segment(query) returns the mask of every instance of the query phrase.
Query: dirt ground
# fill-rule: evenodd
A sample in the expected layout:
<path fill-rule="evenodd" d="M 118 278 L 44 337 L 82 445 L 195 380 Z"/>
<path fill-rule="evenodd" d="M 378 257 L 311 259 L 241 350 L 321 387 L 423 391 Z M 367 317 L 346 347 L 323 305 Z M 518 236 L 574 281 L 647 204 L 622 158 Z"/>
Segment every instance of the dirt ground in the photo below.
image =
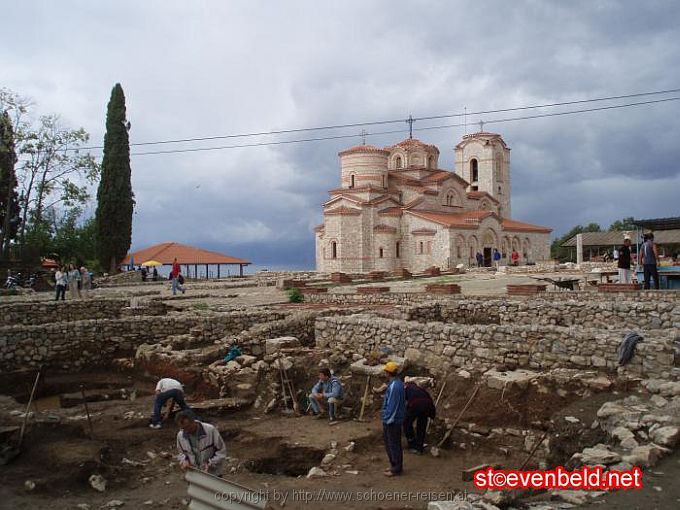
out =
<path fill-rule="evenodd" d="M 364 423 L 347 417 L 335 426 L 308 416 L 290 416 L 253 409 L 230 412 L 204 412 L 200 417 L 218 427 L 227 444 L 229 460 L 225 478 L 268 495 L 271 502 L 293 509 L 317 508 L 324 497 L 323 507 L 333 510 L 342 508 L 425 509 L 425 499 L 387 503 L 388 494 L 407 493 L 450 498 L 457 492 L 475 492 L 471 482 L 462 482 L 461 471 L 483 463 L 496 464 L 509 468 L 520 466 L 528 454 L 522 449 L 523 439 L 498 441 L 456 429 L 438 457 L 405 453 L 405 475 L 393 480 L 381 474 L 387 465 L 382 439 L 378 396 L 368 411 Z M 112 500 L 124 501 L 126 508 L 183 508 L 187 497 L 187 486 L 174 458 L 176 429 L 170 421 L 160 430 L 148 429 L 154 381 L 140 374 L 106 373 L 56 375 L 48 377 L 41 394 L 64 391 L 84 382 L 95 391 L 124 387 L 140 395 L 134 401 L 114 400 L 89 403 L 94 433 L 91 439 L 83 406 L 55 409 L 55 397 L 43 397 L 38 400 L 37 423 L 30 428 L 22 454 L 11 464 L 0 468 L 0 500 L 17 509 L 75 508 L 84 502 L 96 509 Z M 531 390 L 498 391 L 482 386 L 461 423 L 466 426 L 474 422 L 477 431 L 499 427 L 533 428 L 538 432 L 565 415 L 577 415 L 584 421 L 593 419 L 602 402 L 614 397 L 604 393 L 582 400 L 571 394 L 565 397 L 541 394 Z M 440 420 L 435 422 L 427 442 L 438 443 L 445 431 L 441 418 L 454 419 L 470 397 L 473 385 L 467 380 L 451 376 L 447 381 L 448 389 L 439 405 Z M 303 476 L 329 452 L 336 441 L 338 455 L 330 467 L 324 467 L 332 476 L 310 480 Z M 562 429 L 564 454 L 568 456 L 580 449 L 587 438 L 571 437 Z M 107 480 L 106 492 L 98 493 L 87 484 L 91 474 L 99 474 Z M 368 501 L 333 501 L 337 498 L 374 498 Z M 4 412 L 22 407 L 5 402 Z M 31 491 L 25 487 L 28 480 L 36 485 Z M 354 451 L 344 450 L 353 441 Z M 11 422 L 18 424 L 21 418 L 13 417 Z"/>

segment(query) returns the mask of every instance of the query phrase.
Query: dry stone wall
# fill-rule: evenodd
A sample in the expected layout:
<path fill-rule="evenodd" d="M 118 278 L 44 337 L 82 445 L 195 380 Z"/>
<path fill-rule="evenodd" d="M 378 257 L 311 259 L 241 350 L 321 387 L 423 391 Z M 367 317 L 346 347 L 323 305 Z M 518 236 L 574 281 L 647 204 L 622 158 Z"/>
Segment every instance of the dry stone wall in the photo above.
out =
<path fill-rule="evenodd" d="M 499 300 L 478 300 L 439 301 L 420 305 L 404 307 L 401 318 L 423 322 L 437 321 L 450 323 L 473 324 L 529 324 L 571 326 L 581 326 L 589 328 L 616 329 L 651 329 L 680 330 L 680 307 L 674 303 L 647 301 L 640 302 L 630 301 L 545 301 L 541 300 L 521 301 L 507 299 Z"/>
<path fill-rule="evenodd" d="M 285 314 L 265 310 L 255 311 L 239 311 L 201 316 L 181 314 L 172 314 L 165 316 L 133 316 L 120 319 L 99 319 L 31 325 L 19 325 L 0 327 L 0 370 L 8 371 L 30 366 L 46 365 L 61 369 L 78 369 L 83 367 L 104 364 L 114 358 L 132 356 L 138 346 L 144 343 L 156 343 L 172 335 L 188 334 L 197 327 L 199 340 L 205 342 L 217 341 L 227 335 L 236 335 L 260 322 L 283 319 Z"/>
<path fill-rule="evenodd" d="M 428 367 L 459 367 L 484 369 L 501 366 L 507 369 L 523 368 L 546 370 L 558 368 L 596 369 L 614 371 L 617 367 L 617 348 L 623 336 L 620 331 L 604 331 L 577 327 L 522 325 L 473 325 L 434 323 L 427 324 L 411 321 L 395 320 L 360 314 L 344 317 L 323 317 L 315 321 L 317 347 L 335 347 L 365 356 L 381 347 L 391 347 L 397 356 L 403 356 L 407 348 L 416 349 Z M 625 369 L 643 377 L 669 378 L 674 365 L 673 335 L 665 330 L 641 331 L 646 340 L 638 345 L 637 354 Z"/>
<path fill-rule="evenodd" d="M 110 319 L 120 317 L 122 309 L 130 305 L 130 299 L 98 299 L 94 300 L 54 301 L 40 301 L 13 303 L 0 305 L 0 326 L 23 325 L 30 325 L 74 321 L 86 318 L 95 319 Z"/>

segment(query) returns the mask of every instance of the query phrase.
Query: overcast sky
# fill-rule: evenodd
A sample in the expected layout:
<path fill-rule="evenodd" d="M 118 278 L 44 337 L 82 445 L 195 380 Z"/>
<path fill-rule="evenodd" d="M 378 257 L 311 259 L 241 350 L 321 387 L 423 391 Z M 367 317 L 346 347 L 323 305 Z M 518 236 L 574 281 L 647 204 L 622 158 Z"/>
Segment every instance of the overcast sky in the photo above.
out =
<path fill-rule="evenodd" d="M 168 1 L 3 1 L 0 37 L 0 85 L 33 99 L 37 113 L 59 113 L 66 124 L 87 129 L 96 145 L 102 142 L 106 107 L 112 86 L 119 81 L 125 89 L 132 143 L 369 121 L 487 110 L 680 88 L 680 1 L 400 1 Z M 269 268 L 314 268 L 314 226 L 322 222 L 321 204 L 339 181 L 338 151 L 361 142 L 359 136 L 332 141 L 164 155 L 132 156 L 133 187 L 137 202 L 133 231 L 133 249 L 168 240 L 194 244 L 250 259 Z M 617 110 L 486 125 L 485 130 L 500 133 L 511 148 L 514 219 L 551 226 L 559 236 L 575 224 L 597 222 L 605 227 L 620 217 L 652 218 L 680 214 L 680 101 Z M 456 118 L 415 124 L 415 136 L 440 148 L 440 166 L 453 170 L 453 148 L 464 133 L 463 127 L 417 131 L 419 127 L 460 123 Z M 160 149 L 219 146 L 273 140 L 356 134 L 359 129 L 133 148 L 133 153 Z M 406 123 L 365 128 L 370 132 L 404 129 L 404 133 L 369 136 L 368 143 L 387 146 L 407 137 Z M 482 115 L 484 121 L 516 117 L 518 113 Z M 572 110 L 583 105 L 522 113 L 531 114 Z M 629 102 L 680 96 L 676 93 L 617 102 Z M 481 118 L 468 116 L 469 125 Z"/>

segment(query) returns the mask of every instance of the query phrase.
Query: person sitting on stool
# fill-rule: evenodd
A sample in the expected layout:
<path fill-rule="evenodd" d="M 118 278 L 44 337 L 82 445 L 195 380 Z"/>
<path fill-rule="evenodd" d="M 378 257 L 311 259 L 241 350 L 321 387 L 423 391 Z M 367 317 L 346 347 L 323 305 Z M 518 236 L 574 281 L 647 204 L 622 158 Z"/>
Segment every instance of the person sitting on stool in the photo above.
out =
<path fill-rule="evenodd" d="M 327 401 L 328 413 L 330 422 L 336 422 L 336 405 L 342 402 L 343 398 L 343 390 L 341 382 L 337 377 L 333 376 L 328 368 L 323 368 L 319 370 L 319 380 L 313 387 L 309 396 L 310 403 L 313 413 L 316 418 L 322 418 L 322 413 L 321 406 L 324 400 Z"/>
<path fill-rule="evenodd" d="M 190 410 L 190 407 L 185 403 L 182 383 L 178 381 L 170 378 L 161 378 L 157 384 L 156 389 L 156 396 L 154 402 L 152 421 L 149 427 L 155 429 L 161 429 L 161 410 L 166 402 L 171 399 L 180 406 L 181 410 Z"/>

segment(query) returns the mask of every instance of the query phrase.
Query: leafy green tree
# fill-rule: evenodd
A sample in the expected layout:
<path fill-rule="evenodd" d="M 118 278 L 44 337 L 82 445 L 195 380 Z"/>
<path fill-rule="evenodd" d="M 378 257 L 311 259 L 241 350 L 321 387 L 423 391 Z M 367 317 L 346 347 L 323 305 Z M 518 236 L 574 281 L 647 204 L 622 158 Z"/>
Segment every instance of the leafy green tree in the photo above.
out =
<path fill-rule="evenodd" d="M 585 226 L 579 225 L 574 227 L 564 235 L 557 239 L 555 239 L 551 245 L 551 257 L 562 262 L 567 261 L 570 257 L 569 248 L 563 247 L 561 245 L 579 233 L 592 232 L 601 232 L 602 230 L 599 224 L 595 223 L 591 223 Z"/>
<path fill-rule="evenodd" d="M 18 183 L 15 168 L 17 157 L 15 148 L 14 135 L 11 119 L 7 111 L 3 111 L 0 115 L 0 257 L 8 260 L 10 243 L 16 237 L 19 225 L 20 211 L 19 198 L 17 192 Z"/>
<path fill-rule="evenodd" d="M 633 223 L 634 221 L 634 217 L 627 217 L 616 221 L 611 224 L 608 231 L 634 231 L 637 227 Z"/>
<path fill-rule="evenodd" d="M 118 264 L 126 255 L 131 245 L 132 225 L 132 217 L 135 202 L 131 184 L 131 172 L 128 130 L 130 126 L 126 118 L 125 96 L 121 84 L 116 84 L 113 88 L 107 109 L 106 130 L 104 141 L 104 152 L 101 177 L 97 195 L 96 227 L 97 257 L 102 267 L 107 271 L 115 272 Z"/>
<path fill-rule="evenodd" d="M 92 155 L 79 149 L 90 140 L 88 133 L 82 128 L 76 130 L 65 127 L 56 115 L 41 116 L 37 121 L 29 115 L 31 101 L 3 87 L 0 91 L 0 107 L 10 115 L 14 129 L 14 138 L 17 156 L 16 172 L 21 191 L 20 205 L 21 217 L 18 237 L 23 252 L 40 252 L 48 237 L 53 232 L 52 219 L 60 215 L 64 209 L 82 206 L 90 199 L 88 187 L 96 182 L 99 176 L 99 167 Z M 24 250 L 29 241 L 39 243 L 28 250 Z"/>

